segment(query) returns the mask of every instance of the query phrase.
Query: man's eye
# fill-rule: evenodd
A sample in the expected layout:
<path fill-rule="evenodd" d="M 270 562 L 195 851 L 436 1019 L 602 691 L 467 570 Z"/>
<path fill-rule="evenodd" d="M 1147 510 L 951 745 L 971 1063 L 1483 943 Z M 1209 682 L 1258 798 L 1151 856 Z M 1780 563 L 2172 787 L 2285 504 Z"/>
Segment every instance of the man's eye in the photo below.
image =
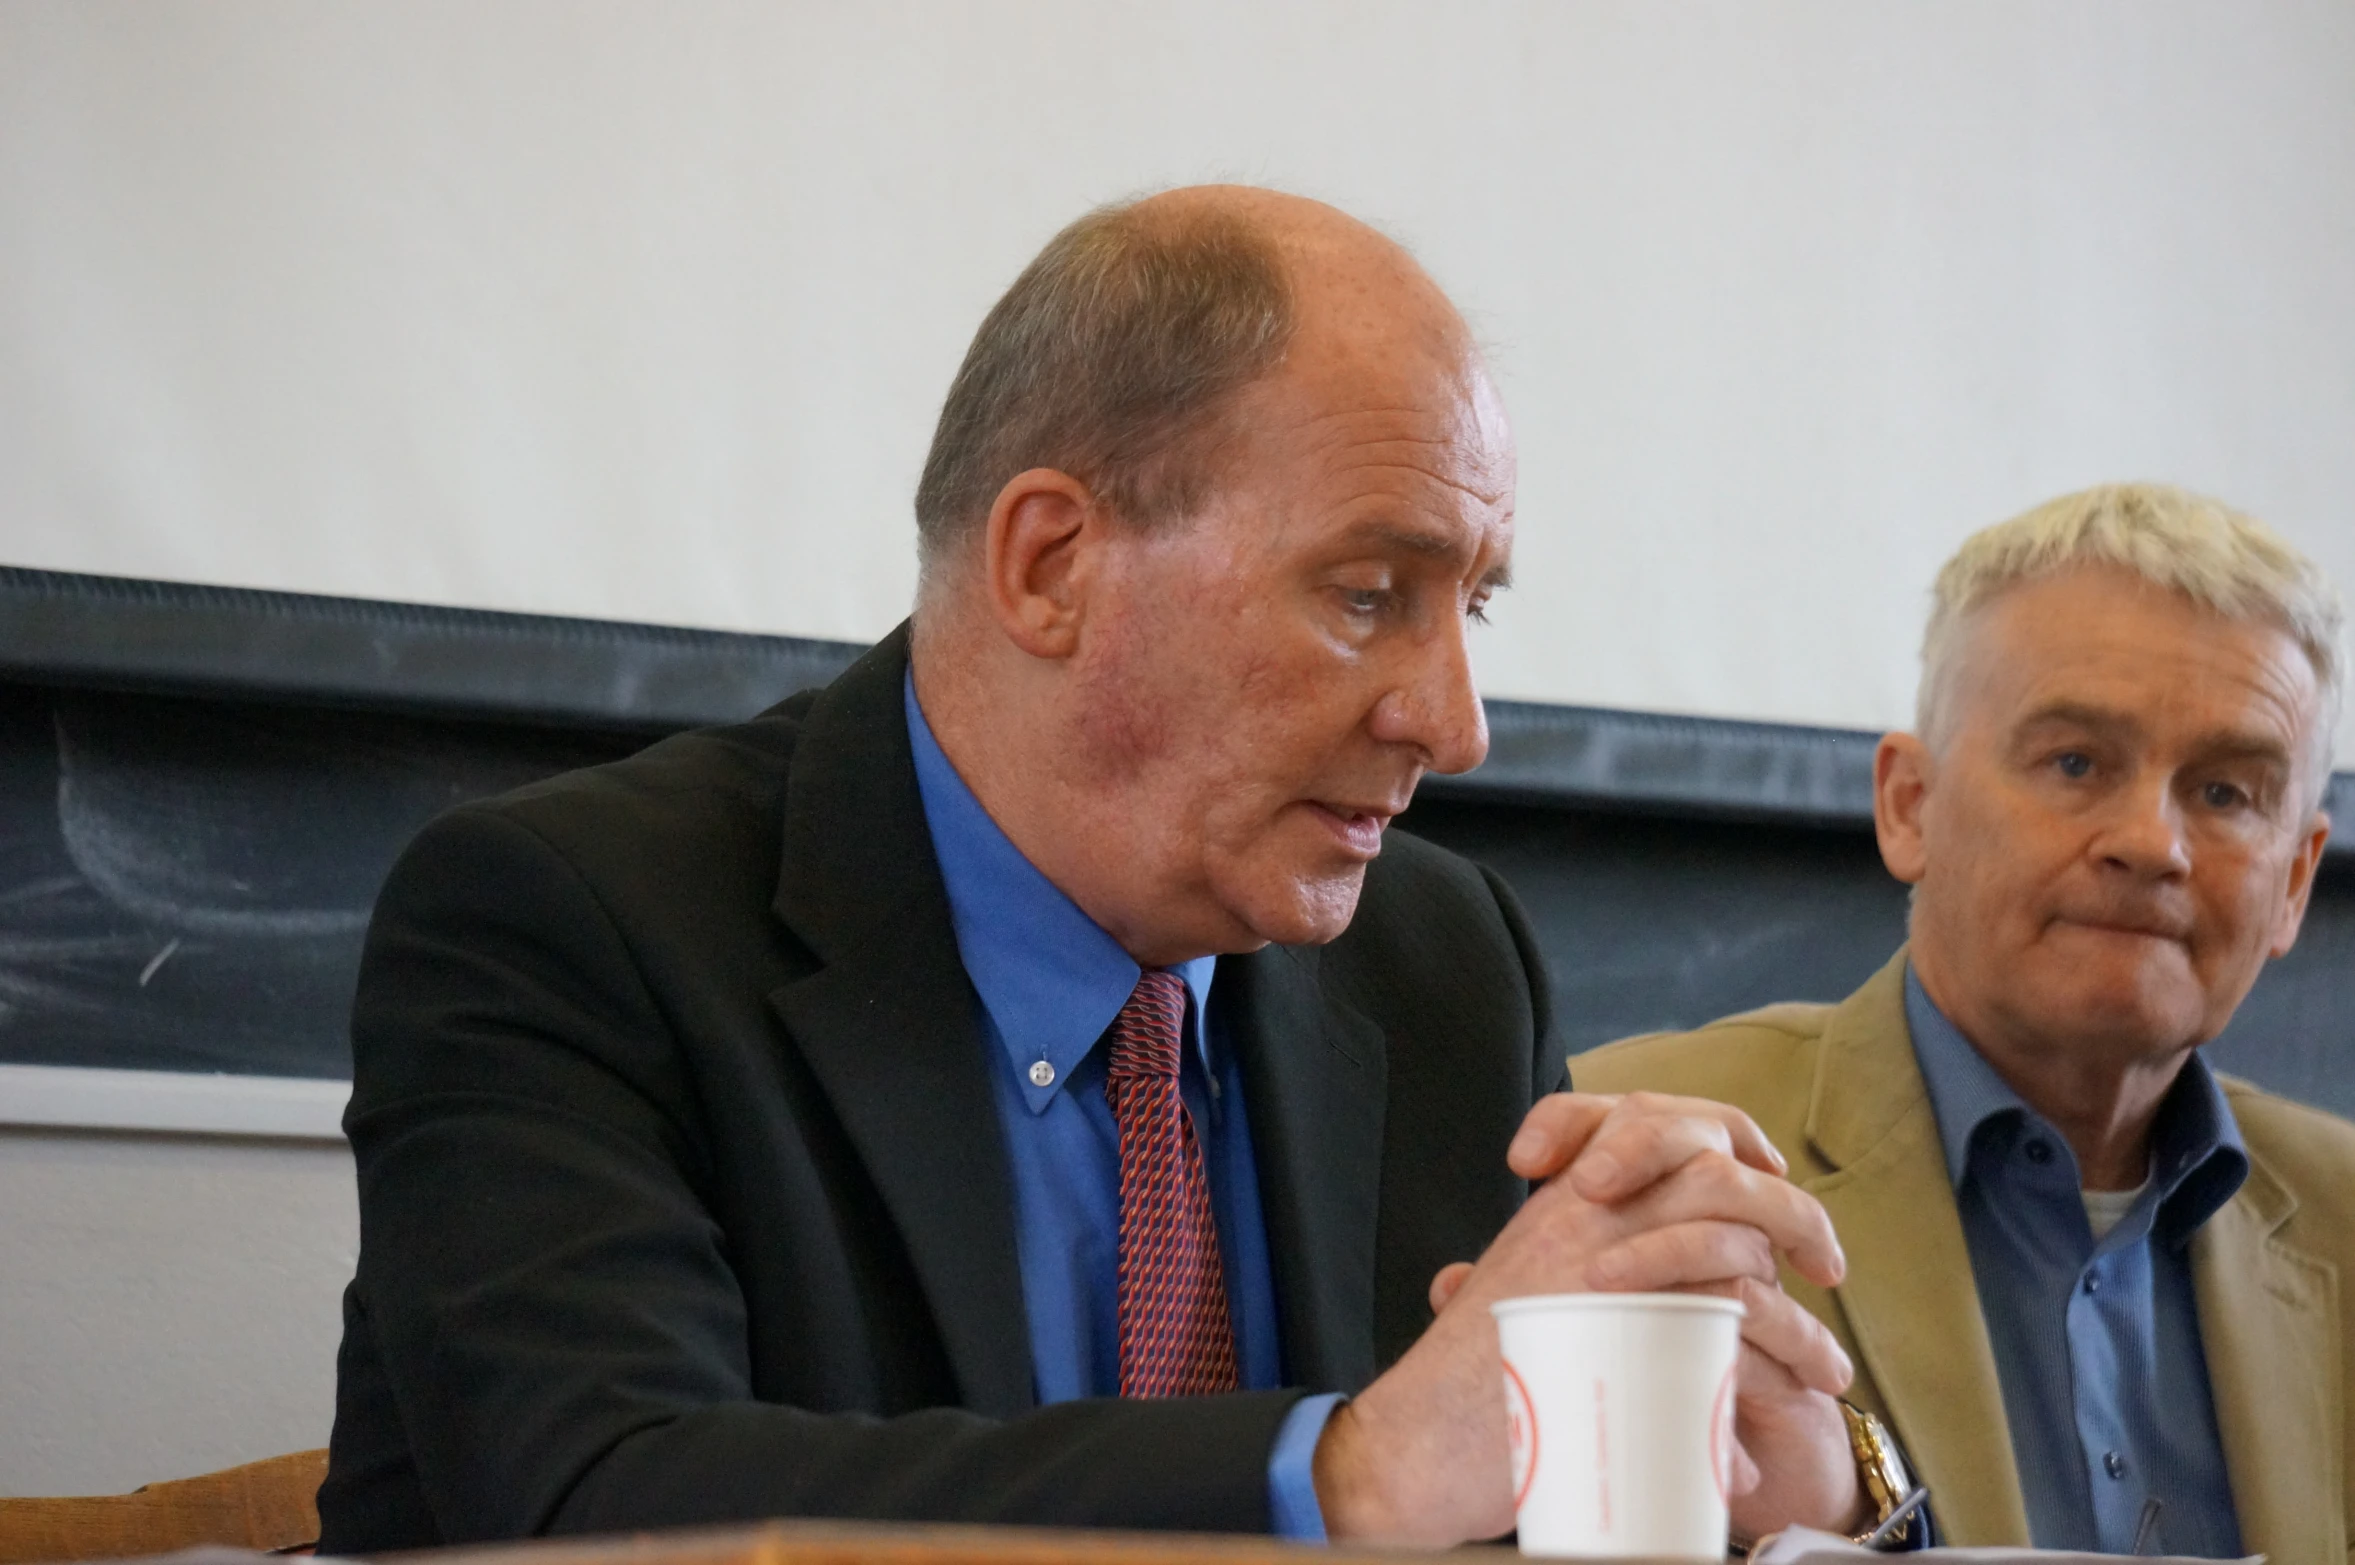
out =
<path fill-rule="evenodd" d="M 2212 809 L 2221 810 L 2235 809 L 2247 801 L 2247 794 L 2237 786 L 2227 782 L 2213 781 L 2202 785 L 2200 792 L 2203 803 Z"/>
<path fill-rule="evenodd" d="M 1391 606 L 1394 595 L 1389 589 L 1370 588 L 1345 588 L 1340 590 L 1342 599 L 1351 612 L 1363 616 L 1371 616 L 1379 613 Z"/>
<path fill-rule="evenodd" d="M 2072 780 L 2080 780 L 2089 775 L 2093 768 L 2092 759 L 2082 752 L 2065 752 L 2055 757 L 2053 763 L 2061 775 Z"/>

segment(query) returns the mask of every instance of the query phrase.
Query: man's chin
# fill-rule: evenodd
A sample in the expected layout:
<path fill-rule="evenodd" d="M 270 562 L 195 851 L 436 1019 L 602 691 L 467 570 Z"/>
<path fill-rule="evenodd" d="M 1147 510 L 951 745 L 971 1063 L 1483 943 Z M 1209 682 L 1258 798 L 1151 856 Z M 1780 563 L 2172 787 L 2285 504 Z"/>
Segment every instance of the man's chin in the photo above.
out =
<path fill-rule="evenodd" d="M 1241 921 L 1264 942 L 1282 945 L 1319 945 L 1330 941 L 1344 932 L 1354 917 L 1363 888 L 1364 865 L 1356 864 L 1339 873 L 1297 879 L 1281 886 L 1266 888 L 1267 895 L 1251 897 L 1235 909 Z"/>
<path fill-rule="evenodd" d="M 2165 964 L 2084 964 L 2070 971 L 2052 974 L 2048 981 L 2048 1023 L 2059 1023 L 2059 1031 L 2075 1036 L 2079 1047 L 2106 1046 L 2103 1051 L 2132 1056 L 2165 1055 L 2200 1041 L 2206 1012 L 2205 997 L 2180 974 L 2163 970 Z"/>

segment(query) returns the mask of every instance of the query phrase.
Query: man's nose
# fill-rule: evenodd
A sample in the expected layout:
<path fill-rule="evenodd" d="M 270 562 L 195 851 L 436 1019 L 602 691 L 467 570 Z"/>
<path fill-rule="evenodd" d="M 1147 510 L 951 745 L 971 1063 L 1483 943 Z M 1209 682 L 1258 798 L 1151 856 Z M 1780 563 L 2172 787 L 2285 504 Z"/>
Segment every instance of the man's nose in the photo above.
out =
<path fill-rule="evenodd" d="M 1467 634 L 1461 625 L 1431 636 L 1418 650 L 1408 678 L 1375 705 L 1373 735 L 1384 742 L 1413 744 L 1425 754 L 1427 770 L 1446 775 L 1472 770 L 1486 757 L 1489 740 L 1484 706 L 1474 685 Z"/>
<path fill-rule="evenodd" d="M 2103 859 L 2138 876 L 2159 879 L 2179 877 L 2188 873 L 2191 866 L 2181 804 L 2164 778 L 2150 778 L 2118 791 L 2096 845 Z"/>

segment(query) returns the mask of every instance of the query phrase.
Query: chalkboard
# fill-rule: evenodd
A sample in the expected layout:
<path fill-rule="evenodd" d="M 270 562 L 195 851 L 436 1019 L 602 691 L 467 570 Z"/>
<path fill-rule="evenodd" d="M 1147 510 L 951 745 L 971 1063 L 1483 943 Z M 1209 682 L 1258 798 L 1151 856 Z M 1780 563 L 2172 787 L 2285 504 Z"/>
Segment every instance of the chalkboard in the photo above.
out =
<path fill-rule="evenodd" d="M 454 803 L 620 756 L 681 725 L 735 718 L 840 669 L 859 649 L 833 644 L 0 570 L 0 1063 L 341 1079 L 348 1074 L 347 1017 L 368 910 L 395 854 L 425 821 Z M 1496 748 L 1477 774 L 1429 781 L 1403 826 L 1495 866 L 1526 902 L 1552 969 L 1565 1040 L 1572 1049 L 1786 999 L 1838 1000 L 1882 963 L 1903 937 L 1905 896 L 1881 869 L 1869 830 L 1871 735 L 1502 702 L 1489 705 Z M 2299 948 L 2268 970 L 2213 1055 L 2264 1085 L 2355 1116 L 2355 777 L 2334 781 L 2337 828 Z"/>
<path fill-rule="evenodd" d="M 346 1024 L 360 944 L 375 894 L 396 853 L 425 821 L 450 804 L 628 752 L 642 737 L 120 693 L 0 686 L 0 1060 L 17 1063 L 348 1078 Z"/>

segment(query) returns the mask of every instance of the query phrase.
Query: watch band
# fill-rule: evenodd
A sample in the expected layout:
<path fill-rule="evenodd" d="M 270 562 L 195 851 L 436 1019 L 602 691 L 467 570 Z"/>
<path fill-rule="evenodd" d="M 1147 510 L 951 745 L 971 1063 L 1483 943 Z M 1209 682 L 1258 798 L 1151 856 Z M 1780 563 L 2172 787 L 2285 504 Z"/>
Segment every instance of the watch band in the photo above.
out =
<path fill-rule="evenodd" d="M 1865 1527 L 1851 1541 L 1864 1542 L 1880 1530 L 1904 1505 L 1915 1486 L 1895 1440 L 1879 1418 L 1842 1398 L 1838 1402 L 1847 1430 L 1861 1485 L 1871 1508 Z M 1896 1537 L 1909 1539 L 1921 1524 L 1919 1514 L 1907 1518 Z"/>

